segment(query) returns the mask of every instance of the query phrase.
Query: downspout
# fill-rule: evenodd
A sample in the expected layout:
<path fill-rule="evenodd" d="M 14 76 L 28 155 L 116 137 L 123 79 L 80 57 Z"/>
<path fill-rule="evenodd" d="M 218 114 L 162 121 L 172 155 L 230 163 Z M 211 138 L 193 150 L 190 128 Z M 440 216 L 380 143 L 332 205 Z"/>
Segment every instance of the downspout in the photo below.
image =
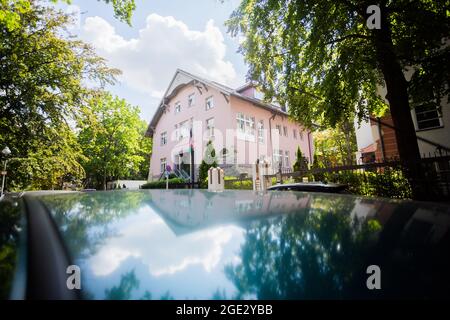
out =
<path fill-rule="evenodd" d="M 272 133 L 271 120 L 275 118 L 276 116 L 276 115 L 274 112 L 273 114 L 269 119 L 269 131 L 270 147 L 271 161 L 273 164 L 273 150 L 272 137 Z"/>

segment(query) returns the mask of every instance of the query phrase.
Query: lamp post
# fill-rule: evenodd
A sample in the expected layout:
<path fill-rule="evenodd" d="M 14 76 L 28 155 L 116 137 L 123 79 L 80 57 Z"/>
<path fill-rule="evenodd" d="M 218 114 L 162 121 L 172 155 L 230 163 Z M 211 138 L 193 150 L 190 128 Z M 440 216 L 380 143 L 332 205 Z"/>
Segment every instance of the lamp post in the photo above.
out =
<path fill-rule="evenodd" d="M 6 146 L 1 152 L 4 157 L 5 157 L 4 164 L 4 168 L 2 172 L 1 171 L 2 177 L 2 185 L 1 190 L 0 197 L 3 197 L 4 193 L 5 177 L 6 179 L 7 170 L 6 172 L 7 164 L 7 158 L 11 153 L 10 149 Z"/>

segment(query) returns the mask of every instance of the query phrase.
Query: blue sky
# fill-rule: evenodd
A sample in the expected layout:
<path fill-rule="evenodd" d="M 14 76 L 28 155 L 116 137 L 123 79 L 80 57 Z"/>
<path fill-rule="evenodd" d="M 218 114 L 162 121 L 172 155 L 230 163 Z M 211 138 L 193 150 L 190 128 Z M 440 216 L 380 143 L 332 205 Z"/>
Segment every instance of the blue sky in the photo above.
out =
<path fill-rule="evenodd" d="M 65 11 L 74 12 L 79 19 L 70 31 L 78 35 L 81 39 L 93 45 L 99 55 L 107 59 L 110 66 L 120 68 L 123 73 L 116 85 L 108 88 L 108 90 L 141 108 L 141 117 L 146 120 L 150 119 L 154 112 L 164 91 L 168 85 L 176 69 L 180 68 L 198 75 L 235 87 L 245 83 L 246 67 L 240 54 L 236 52 L 239 44 L 238 39 L 230 37 L 224 24 L 232 12 L 239 4 L 239 0 L 226 0 L 222 2 L 218 0 L 136 0 L 137 7 L 133 15 L 131 27 L 113 17 L 113 8 L 102 1 L 84 0 L 73 0 L 70 6 L 61 3 L 57 5 Z"/>

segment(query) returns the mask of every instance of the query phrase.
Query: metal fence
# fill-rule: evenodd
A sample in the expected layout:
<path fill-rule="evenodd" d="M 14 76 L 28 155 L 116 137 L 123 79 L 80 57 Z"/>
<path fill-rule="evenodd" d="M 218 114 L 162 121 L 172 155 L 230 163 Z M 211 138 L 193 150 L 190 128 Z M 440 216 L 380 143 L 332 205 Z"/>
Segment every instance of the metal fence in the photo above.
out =
<path fill-rule="evenodd" d="M 401 173 L 411 189 L 411 198 L 418 200 L 433 201 L 450 201 L 450 155 L 434 155 L 430 154 L 423 157 L 419 162 L 407 163 L 397 160 L 392 160 L 379 163 L 371 163 L 355 165 L 346 165 L 324 168 L 313 168 L 306 170 L 293 172 L 279 171 L 275 174 L 269 175 L 266 177 L 276 178 L 280 183 L 287 179 L 292 179 L 296 181 L 308 180 L 309 181 L 323 181 L 348 183 L 348 177 L 346 173 L 356 173 L 363 181 L 367 182 L 370 177 L 376 176 L 385 177 L 386 184 L 390 181 L 393 174 Z M 380 183 L 383 183 L 383 179 L 379 179 Z M 395 189 L 392 193 L 395 194 Z M 382 194 L 381 196 L 387 196 Z"/>

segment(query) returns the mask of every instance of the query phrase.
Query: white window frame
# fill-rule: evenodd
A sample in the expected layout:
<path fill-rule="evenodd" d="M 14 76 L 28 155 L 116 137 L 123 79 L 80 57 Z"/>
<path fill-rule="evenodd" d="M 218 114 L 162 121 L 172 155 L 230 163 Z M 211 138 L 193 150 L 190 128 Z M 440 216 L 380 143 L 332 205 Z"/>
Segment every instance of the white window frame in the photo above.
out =
<path fill-rule="evenodd" d="M 210 96 L 205 99 L 205 109 L 206 111 L 214 108 L 214 97 L 212 96 Z"/>
<path fill-rule="evenodd" d="M 440 128 L 444 127 L 443 126 L 442 113 L 439 106 L 438 105 L 428 104 L 420 104 L 422 105 L 417 105 L 414 109 L 415 118 L 416 122 L 416 131 L 429 130 Z M 428 121 L 432 121 L 433 120 L 437 120 L 439 121 L 439 125 L 435 126 L 431 126 L 425 127 L 420 128 L 421 123 L 424 123 Z M 431 113 L 436 113 L 435 117 L 423 120 L 419 120 L 418 114 L 419 115 L 423 115 Z M 417 112 L 417 108 L 419 107 L 423 107 L 425 106 L 435 106 L 435 109 L 433 109 Z"/>
<path fill-rule="evenodd" d="M 181 111 L 181 104 L 180 102 L 176 102 L 174 106 L 175 113 L 180 113 Z"/>
<path fill-rule="evenodd" d="M 210 137 L 214 137 L 215 120 L 213 116 L 212 118 L 206 119 L 206 124 L 207 136 Z M 211 125 L 210 121 L 211 123 L 212 121 L 212 127 Z"/>
<path fill-rule="evenodd" d="M 195 93 L 191 93 L 193 94 L 188 95 L 188 107 L 191 107 L 195 105 Z"/>
<path fill-rule="evenodd" d="M 259 121 L 258 122 L 258 139 L 259 143 L 264 143 L 265 139 L 264 138 L 264 122 L 265 121 L 261 120 Z"/>
<path fill-rule="evenodd" d="M 236 113 L 237 133 L 238 139 L 250 141 L 254 142 L 255 140 L 255 117 L 253 116 L 249 116 L 242 113 Z"/>
<path fill-rule="evenodd" d="M 274 169 L 277 170 L 278 170 L 279 165 L 280 161 L 283 166 L 283 151 L 279 149 L 274 149 L 273 152 L 273 161 Z"/>
<path fill-rule="evenodd" d="M 289 168 L 290 166 L 290 154 L 288 150 L 285 150 L 284 159 L 284 164 L 285 168 Z"/>
<path fill-rule="evenodd" d="M 160 136 L 160 145 L 163 146 L 167 144 L 167 131 L 165 131 L 161 133 Z"/>
<path fill-rule="evenodd" d="M 281 136 L 281 125 L 277 124 L 276 126 L 276 130 L 278 131 L 279 136 Z"/>
<path fill-rule="evenodd" d="M 167 163 L 167 159 L 165 156 L 164 158 L 160 158 L 160 168 L 161 174 L 165 172 L 166 170 Z"/>

